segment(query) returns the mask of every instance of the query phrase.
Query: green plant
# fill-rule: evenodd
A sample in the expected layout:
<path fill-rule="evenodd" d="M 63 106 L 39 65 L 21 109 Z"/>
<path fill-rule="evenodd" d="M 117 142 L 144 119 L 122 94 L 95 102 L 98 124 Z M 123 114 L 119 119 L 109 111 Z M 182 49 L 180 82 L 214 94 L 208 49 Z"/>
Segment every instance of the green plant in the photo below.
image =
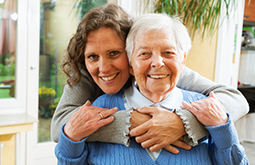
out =
<path fill-rule="evenodd" d="M 223 0 L 225 1 L 219 0 L 153 0 L 154 6 L 154 13 L 164 13 L 168 14 L 172 16 L 176 16 L 180 17 L 185 25 L 189 28 L 189 32 L 192 37 L 198 32 L 202 32 L 202 37 L 204 37 L 206 32 L 212 36 L 219 26 L 219 18 L 222 4 L 226 9 L 226 15 L 229 16 L 229 12 L 234 5 L 229 4 L 235 4 L 235 0 Z M 107 0 L 76 0 L 81 16 L 82 16 L 90 9 L 96 6 L 103 5 Z M 152 0 L 146 0 L 148 5 Z"/>
<path fill-rule="evenodd" d="M 56 91 L 55 90 L 51 88 L 46 88 L 45 86 L 41 86 L 43 87 L 39 88 L 39 98 L 44 99 L 51 98 L 55 97 L 56 93 Z"/>
<path fill-rule="evenodd" d="M 15 64 L 3 65 L 5 64 L 0 64 L 0 76 L 14 76 L 15 74 Z"/>
<path fill-rule="evenodd" d="M 55 110 L 59 102 L 60 98 L 57 98 L 53 100 L 55 101 L 53 102 L 49 105 L 49 107 L 51 110 Z"/>
<path fill-rule="evenodd" d="M 81 17 L 83 17 L 86 13 L 89 10 L 97 6 L 101 6 L 107 3 L 107 0 L 76 0 L 76 2 L 78 5 L 78 10 L 79 8 L 78 12 L 79 12 Z"/>
<path fill-rule="evenodd" d="M 219 23 L 218 19 L 220 15 L 221 7 L 223 5 L 225 5 L 226 11 L 226 15 L 228 16 L 232 6 L 232 5 L 229 4 L 235 4 L 235 0 L 231 1 L 232 0 L 223 0 L 225 1 L 219 0 L 155 0 L 155 12 L 158 13 L 164 13 L 168 14 L 172 16 L 176 16 L 181 17 L 181 18 L 183 22 L 189 29 L 190 34 L 193 38 L 196 33 L 200 31 L 202 32 L 202 36 L 204 37 L 206 31 L 211 35 L 218 29 Z M 150 1 L 151 0 L 146 1 L 149 3 Z"/>

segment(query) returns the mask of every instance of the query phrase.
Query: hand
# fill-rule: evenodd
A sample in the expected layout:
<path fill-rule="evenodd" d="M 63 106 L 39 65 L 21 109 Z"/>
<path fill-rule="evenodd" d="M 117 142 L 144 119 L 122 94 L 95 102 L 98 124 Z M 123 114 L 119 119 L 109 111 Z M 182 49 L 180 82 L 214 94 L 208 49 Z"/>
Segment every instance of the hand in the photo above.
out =
<path fill-rule="evenodd" d="M 66 124 L 64 128 L 64 132 L 67 137 L 72 140 L 77 142 L 93 133 L 101 127 L 110 123 L 114 120 L 114 116 L 109 116 L 118 111 L 116 107 L 111 109 L 103 108 L 92 106 L 91 105 L 90 101 L 87 101 L 78 111 L 74 113 L 70 119 Z"/>
<path fill-rule="evenodd" d="M 212 92 L 211 91 L 208 98 L 196 101 L 190 104 L 189 104 L 184 101 L 182 102 L 183 106 L 181 106 L 182 109 L 186 109 L 192 112 L 197 118 L 200 122 L 206 126 L 217 126 L 221 125 L 226 124 L 228 120 L 228 116 L 227 115 L 224 107 L 216 97 L 214 93 Z"/>
<path fill-rule="evenodd" d="M 141 113 L 150 115 L 152 118 L 143 124 L 139 126 L 138 126 L 130 131 L 130 136 L 136 136 L 136 141 L 141 144 L 143 148 L 149 148 L 149 150 L 153 152 L 165 147 L 171 144 L 185 134 L 185 130 L 182 121 L 179 116 L 172 112 L 158 107 L 146 107 L 142 108 L 138 108 L 137 111 Z"/>
<path fill-rule="evenodd" d="M 191 146 L 187 144 L 183 141 L 183 138 L 181 138 L 177 140 L 170 145 L 169 145 L 163 148 L 166 150 L 174 154 L 178 154 L 179 152 L 180 151 L 176 148 L 171 145 L 173 145 L 186 150 L 190 150 L 191 148 Z"/>
<path fill-rule="evenodd" d="M 140 113 L 136 111 L 133 111 L 131 114 L 131 120 L 130 118 L 131 125 L 129 129 L 131 130 L 136 127 L 142 124 L 151 119 L 151 116 L 149 115 Z"/>

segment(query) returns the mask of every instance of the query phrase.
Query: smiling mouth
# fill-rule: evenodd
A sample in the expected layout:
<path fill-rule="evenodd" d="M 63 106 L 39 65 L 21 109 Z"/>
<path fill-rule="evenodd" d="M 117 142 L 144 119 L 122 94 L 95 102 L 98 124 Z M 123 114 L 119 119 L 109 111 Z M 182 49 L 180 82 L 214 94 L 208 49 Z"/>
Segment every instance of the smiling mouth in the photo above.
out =
<path fill-rule="evenodd" d="M 117 72 L 116 74 L 115 74 L 111 76 L 105 77 L 101 77 L 101 79 L 103 79 L 105 81 L 110 81 L 114 79 L 118 74 Z"/>
<path fill-rule="evenodd" d="M 148 77 L 156 79 L 159 79 L 164 78 L 168 76 L 168 74 L 166 75 L 148 75 Z"/>

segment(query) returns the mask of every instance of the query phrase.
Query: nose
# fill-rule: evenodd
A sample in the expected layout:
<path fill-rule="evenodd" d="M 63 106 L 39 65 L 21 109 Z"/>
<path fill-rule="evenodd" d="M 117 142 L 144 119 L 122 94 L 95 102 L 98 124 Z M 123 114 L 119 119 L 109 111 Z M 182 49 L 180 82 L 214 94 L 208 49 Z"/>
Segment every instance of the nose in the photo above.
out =
<path fill-rule="evenodd" d="M 99 71 L 103 73 L 105 73 L 111 70 L 112 66 L 111 61 L 106 58 L 101 58 L 99 64 Z"/>
<path fill-rule="evenodd" d="M 160 56 L 160 53 L 156 53 L 158 54 L 154 54 L 152 60 L 151 67 L 156 68 L 162 68 L 160 67 L 164 66 L 164 60 L 163 62 L 164 58 L 163 60 L 162 56 Z"/>

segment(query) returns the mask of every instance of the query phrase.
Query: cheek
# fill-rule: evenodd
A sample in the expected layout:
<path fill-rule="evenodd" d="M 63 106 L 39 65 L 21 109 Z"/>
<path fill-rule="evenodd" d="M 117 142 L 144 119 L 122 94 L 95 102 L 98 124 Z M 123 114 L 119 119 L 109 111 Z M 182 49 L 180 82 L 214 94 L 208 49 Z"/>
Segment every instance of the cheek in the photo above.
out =
<path fill-rule="evenodd" d="M 90 75 L 92 76 L 96 74 L 97 70 L 98 67 L 94 64 L 87 62 L 85 62 L 86 67 Z"/>
<path fill-rule="evenodd" d="M 121 71 L 122 70 L 123 73 L 128 73 L 129 75 L 129 65 L 127 57 L 121 57 L 123 58 L 119 58 L 116 62 L 116 65 L 118 65 L 118 67 Z"/>

